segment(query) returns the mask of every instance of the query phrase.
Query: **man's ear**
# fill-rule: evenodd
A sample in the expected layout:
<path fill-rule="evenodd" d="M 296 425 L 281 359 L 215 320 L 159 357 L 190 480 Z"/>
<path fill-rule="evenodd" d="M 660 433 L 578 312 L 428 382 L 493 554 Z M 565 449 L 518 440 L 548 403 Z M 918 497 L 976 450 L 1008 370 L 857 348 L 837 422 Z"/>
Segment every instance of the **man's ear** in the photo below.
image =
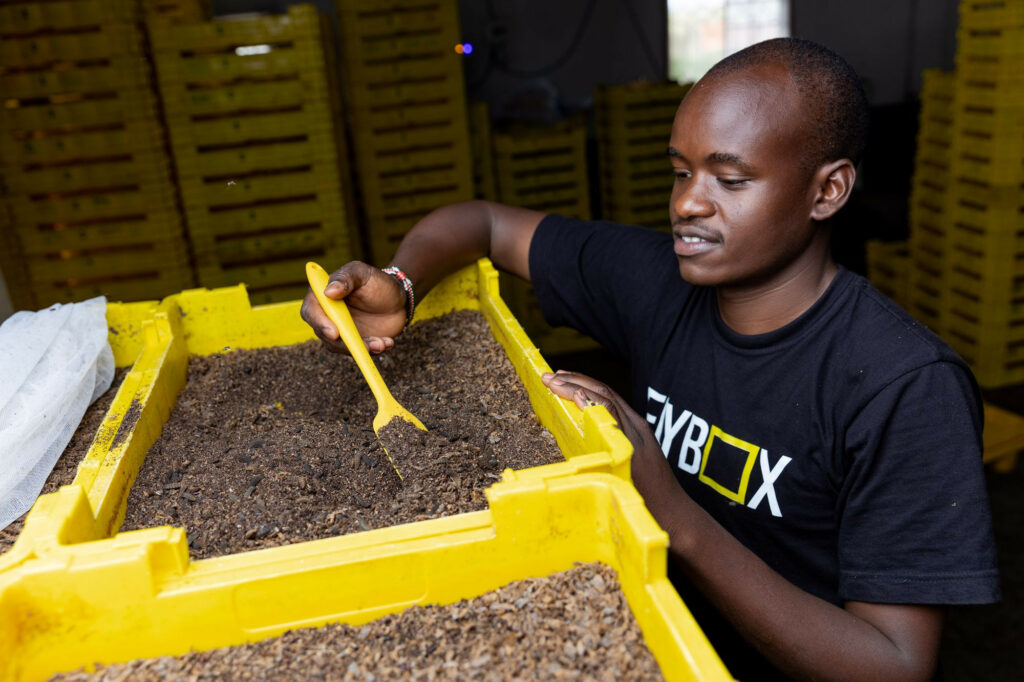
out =
<path fill-rule="evenodd" d="M 817 191 L 812 208 L 811 219 L 819 221 L 825 220 L 831 217 L 843 207 L 849 198 L 853 188 L 856 177 L 856 171 L 852 162 L 848 159 L 842 159 L 826 164 L 819 168 L 815 175 Z"/>

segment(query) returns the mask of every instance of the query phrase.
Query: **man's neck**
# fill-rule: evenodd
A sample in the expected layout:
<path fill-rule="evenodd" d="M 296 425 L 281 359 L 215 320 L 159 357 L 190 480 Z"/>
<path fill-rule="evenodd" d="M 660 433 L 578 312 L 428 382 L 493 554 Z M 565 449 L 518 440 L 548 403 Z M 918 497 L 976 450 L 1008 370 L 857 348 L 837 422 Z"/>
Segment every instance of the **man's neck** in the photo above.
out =
<path fill-rule="evenodd" d="M 719 287 L 717 297 L 720 316 L 728 327 L 739 334 L 752 335 L 767 333 L 778 329 L 793 321 L 810 308 L 824 293 L 839 270 L 830 258 L 813 266 L 805 266 L 774 280 L 771 284 L 748 287 Z"/>

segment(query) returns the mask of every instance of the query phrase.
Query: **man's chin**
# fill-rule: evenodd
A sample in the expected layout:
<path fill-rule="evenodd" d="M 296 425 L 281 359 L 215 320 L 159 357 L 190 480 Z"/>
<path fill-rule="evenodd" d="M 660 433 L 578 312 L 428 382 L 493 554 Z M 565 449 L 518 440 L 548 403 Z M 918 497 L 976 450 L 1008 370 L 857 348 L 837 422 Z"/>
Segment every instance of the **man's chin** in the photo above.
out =
<path fill-rule="evenodd" d="M 698 267 L 692 262 L 683 258 L 679 258 L 679 273 L 683 280 L 692 285 L 697 286 L 717 286 L 720 282 L 720 277 L 716 277 L 714 271 L 707 268 Z"/>

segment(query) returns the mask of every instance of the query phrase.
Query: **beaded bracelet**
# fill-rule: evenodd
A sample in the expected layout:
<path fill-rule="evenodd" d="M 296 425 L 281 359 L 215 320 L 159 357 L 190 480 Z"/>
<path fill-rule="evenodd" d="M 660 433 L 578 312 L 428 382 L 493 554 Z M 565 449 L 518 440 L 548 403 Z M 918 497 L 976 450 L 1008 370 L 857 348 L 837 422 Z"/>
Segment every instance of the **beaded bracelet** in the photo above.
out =
<path fill-rule="evenodd" d="M 395 279 L 406 293 L 406 327 L 412 321 L 415 309 L 415 302 L 413 285 L 411 280 L 406 273 L 396 266 L 392 265 L 382 269 L 382 272 L 389 275 Z"/>

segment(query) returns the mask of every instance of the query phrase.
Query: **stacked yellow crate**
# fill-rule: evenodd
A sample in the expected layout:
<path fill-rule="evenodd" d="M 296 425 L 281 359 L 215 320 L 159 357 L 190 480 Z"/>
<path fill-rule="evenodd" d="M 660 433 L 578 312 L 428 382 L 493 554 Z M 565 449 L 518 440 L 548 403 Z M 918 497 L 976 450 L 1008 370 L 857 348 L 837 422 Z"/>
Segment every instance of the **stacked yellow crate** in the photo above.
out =
<path fill-rule="evenodd" d="M 595 114 L 601 175 L 601 195 L 603 218 L 617 222 L 669 230 L 668 204 L 672 181 L 666 155 L 675 112 L 691 84 L 637 82 L 623 85 L 598 87 L 595 97 Z"/>
<path fill-rule="evenodd" d="M 140 7 L 145 18 L 150 19 L 158 18 L 175 21 L 192 22 L 208 20 L 212 14 L 209 0 L 138 0 Z"/>
<path fill-rule="evenodd" d="M 583 120 L 570 120 L 554 126 L 517 125 L 494 133 L 492 137 L 498 200 L 503 203 L 585 220 L 591 218 L 586 146 L 586 129 Z M 548 354 L 576 351 L 594 347 L 593 341 L 571 330 L 551 328 L 544 320 L 531 286 L 510 277 L 502 277 L 502 293 L 513 312 L 542 350 Z"/>
<path fill-rule="evenodd" d="M 497 182 L 497 190 L 500 202 L 581 219 L 590 219 L 591 215 L 587 169 L 586 130 L 582 120 L 570 120 L 554 126 L 517 125 L 493 133 L 494 164 Z"/>
<path fill-rule="evenodd" d="M 471 101 L 469 105 L 469 124 L 472 152 L 475 195 L 479 199 L 497 200 L 497 191 L 495 175 L 490 115 L 489 105 L 483 101 Z"/>
<path fill-rule="evenodd" d="M 956 87 L 950 185 L 949 255 L 946 262 L 949 318 L 943 322 L 943 333 L 951 345 L 970 363 L 980 383 L 989 388 L 1024 381 L 1024 237 L 1024 78 L 1019 67 L 1024 56 L 1024 0 L 1009 0 L 999 3 L 964 0 L 961 4 L 961 25 L 958 36 Z"/>
<path fill-rule="evenodd" d="M 885 242 L 878 240 L 872 240 L 867 243 L 867 256 L 868 278 L 877 289 L 902 307 L 907 308 L 910 266 L 910 257 L 908 243 L 904 241 Z"/>
<path fill-rule="evenodd" d="M 0 274 L 3 278 L 9 300 L 14 310 L 30 309 L 36 307 L 28 283 L 27 273 L 21 253 L 20 245 L 15 235 L 8 205 L 4 201 L 4 197 L 0 194 Z M 4 180 L 0 176 L 0 184 Z"/>
<path fill-rule="evenodd" d="M 358 256 L 352 224 L 344 134 L 339 122 L 339 108 L 329 65 L 334 59 L 321 16 L 313 5 L 293 5 L 287 15 L 239 18 L 173 25 L 157 22 L 150 23 L 153 49 L 177 173 L 200 284 L 209 287 L 245 282 L 254 301 L 266 302 L 299 298 L 306 290 L 304 263 L 309 259 L 338 264 Z"/>
<path fill-rule="evenodd" d="M 914 173 L 910 198 L 909 279 L 907 290 L 906 309 L 925 325 L 938 332 L 943 329 L 943 314 L 946 309 L 944 279 L 945 257 L 948 252 L 949 218 L 948 196 L 951 179 L 950 173 L 955 85 L 955 73 L 935 69 L 924 70 Z"/>
<path fill-rule="evenodd" d="M 42 3 L 13 1 L 0 6 L 0 88 L 5 102 L 0 114 L 0 170 L 8 191 L 7 200 L 34 307 L 104 295 L 114 299 L 134 300 L 161 297 L 193 283 L 153 89 L 136 0 L 68 0 Z"/>
<path fill-rule="evenodd" d="M 459 24 L 457 0 L 335 0 L 343 56 L 342 70 L 364 221 L 373 263 L 386 265 L 402 237 L 419 218 L 436 208 L 449 203 L 470 199 L 475 195 L 461 57 L 454 49 L 459 42 Z"/>

